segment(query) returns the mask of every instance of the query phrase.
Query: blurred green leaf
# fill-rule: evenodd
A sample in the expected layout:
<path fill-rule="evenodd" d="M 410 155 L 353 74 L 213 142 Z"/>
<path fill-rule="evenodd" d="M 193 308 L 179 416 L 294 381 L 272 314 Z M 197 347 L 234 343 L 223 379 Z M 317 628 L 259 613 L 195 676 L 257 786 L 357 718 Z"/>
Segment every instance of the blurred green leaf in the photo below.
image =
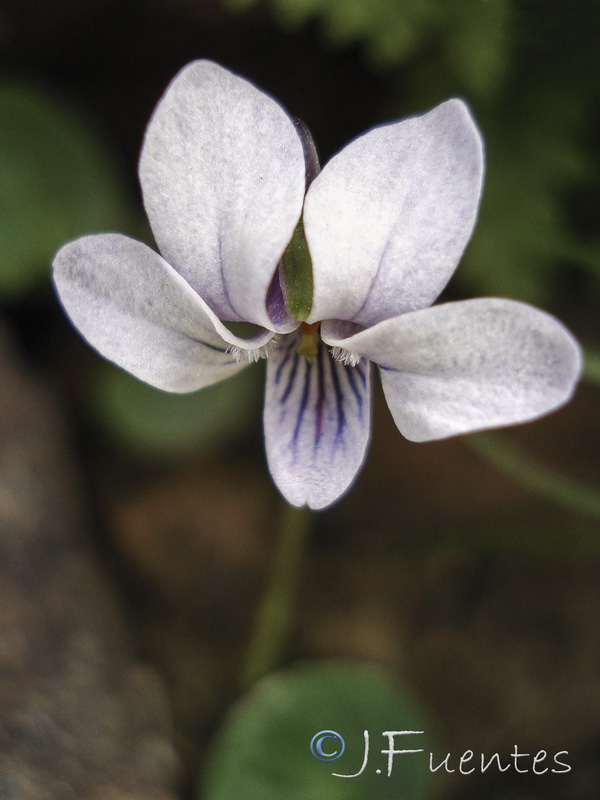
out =
<path fill-rule="evenodd" d="M 597 237 L 592 239 L 594 224 L 589 212 L 587 241 L 581 236 L 581 190 L 586 188 L 591 202 L 595 202 L 592 186 L 597 185 L 597 159 L 595 132 L 598 94 L 596 42 L 584 29 L 598 21 L 598 4 L 593 0 L 579 0 L 549 12 L 543 4 L 505 2 L 503 43 L 492 33 L 499 54 L 503 50 L 506 70 L 496 73 L 501 80 L 493 92 L 477 89 L 479 57 L 484 58 L 489 39 L 484 35 L 472 40 L 470 66 L 462 58 L 443 64 L 452 47 L 436 52 L 433 48 L 431 57 L 414 63 L 404 80 L 411 85 L 411 106 L 425 108 L 450 95 L 465 92 L 474 109 L 484 135 L 487 165 L 481 212 L 471 244 L 456 277 L 472 293 L 507 295 L 539 303 L 552 303 L 563 288 L 566 268 L 574 264 L 587 271 L 597 287 L 600 265 Z M 470 79 L 462 70 L 466 66 L 473 71 Z M 451 38 L 459 33 L 449 28 L 446 35 Z M 465 9 L 467 0 L 452 7 Z"/>
<path fill-rule="evenodd" d="M 319 20 L 324 34 L 330 42 L 341 48 L 363 42 L 368 60 L 380 68 L 393 68 L 405 63 L 413 56 L 430 48 L 432 43 L 445 64 L 462 76 L 466 86 L 473 91 L 482 92 L 492 90 L 506 66 L 509 25 L 511 3 L 507 0 L 434 0 L 321 0 L 269 0 L 275 16 L 283 28 L 294 28 L 313 19 Z M 221 0 L 232 10 L 243 11 L 260 0 Z"/>
<path fill-rule="evenodd" d="M 428 754 L 431 747 L 427 719 L 413 696 L 374 670 L 355 662 L 302 664 L 262 679 L 232 710 L 217 738 L 209 765 L 206 782 L 199 795 L 202 800 L 238 800 L 245 797 L 254 800 L 379 800 L 401 797 L 405 800 L 423 800 L 429 785 Z M 335 731 L 345 740 L 345 752 L 335 761 L 320 761 L 311 754 L 311 740 L 320 731 Z M 396 736 L 396 749 L 422 749 L 427 752 L 395 756 L 391 777 L 387 777 L 387 756 L 380 752 L 390 744 L 383 731 L 424 731 L 424 735 Z M 364 773 L 353 779 L 336 777 L 331 774 L 354 775 L 361 769 L 365 750 L 364 730 L 369 731 L 369 760 Z"/>
<path fill-rule="evenodd" d="M 470 282 L 476 291 L 494 295 L 507 295 L 539 303 L 550 303 L 557 288 L 561 261 L 582 261 L 584 253 L 575 233 L 570 229 L 564 206 L 564 190 L 583 181 L 590 168 L 589 158 L 582 146 L 582 132 L 585 126 L 585 116 L 579 101 L 568 96 L 558 99 L 555 91 L 540 90 L 514 103 L 510 116 L 502 107 L 494 109 L 493 116 L 482 120 L 486 140 L 488 165 L 480 218 L 463 264 L 457 274 L 459 280 Z M 561 107 L 560 117 L 556 113 L 556 103 Z"/>
<path fill-rule="evenodd" d="M 128 227 L 129 215 L 120 183 L 109 153 L 93 132 L 71 111 L 59 102 L 35 89 L 16 84 L 0 84 L 0 293 L 11 296 L 24 292 L 49 273 L 49 263 L 56 249 L 64 242 L 86 232 Z"/>
<path fill-rule="evenodd" d="M 583 376 L 585 380 L 598 386 L 600 386 L 600 351 L 596 351 L 586 348 L 584 360 L 584 371 Z"/>
<path fill-rule="evenodd" d="M 195 393 L 182 395 L 162 392 L 138 380 L 118 368 L 106 365 L 93 383 L 90 399 L 95 413 L 106 430 L 125 445 L 143 455 L 169 457 L 217 447 L 233 440 L 252 424 L 259 424 L 262 374 L 260 369 L 245 369 L 233 377 Z"/>

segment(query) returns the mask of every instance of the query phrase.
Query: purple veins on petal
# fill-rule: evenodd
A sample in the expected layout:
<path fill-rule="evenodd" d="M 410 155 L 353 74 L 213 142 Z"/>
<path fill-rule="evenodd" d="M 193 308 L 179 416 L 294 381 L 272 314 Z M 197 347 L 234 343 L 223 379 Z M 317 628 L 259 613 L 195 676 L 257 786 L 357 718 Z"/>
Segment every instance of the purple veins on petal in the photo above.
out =
<path fill-rule="evenodd" d="M 344 410 L 344 397 L 341 389 L 338 371 L 338 363 L 330 358 L 328 360 L 331 367 L 331 377 L 335 395 L 338 423 L 336 433 L 336 443 L 340 441 L 346 424 L 346 418 Z M 340 364 L 339 366 L 342 370 L 347 368 Z M 359 410 L 363 403 L 359 401 Z"/>
<path fill-rule="evenodd" d="M 302 332 L 287 338 L 268 358 L 265 411 L 265 430 L 267 454 L 272 475 L 285 497 L 296 506 L 306 504 L 315 509 L 329 505 L 348 488 L 363 460 L 370 434 L 370 383 L 367 362 L 353 367 L 333 360 L 325 344 L 318 342 L 315 355 L 307 358 L 296 351 L 302 344 Z"/>
<path fill-rule="evenodd" d="M 347 368 L 345 372 L 346 377 L 351 390 L 355 397 L 358 403 L 359 415 L 362 416 L 363 404 L 363 398 L 360 390 L 356 382 L 355 375 L 357 375 L 362 385 L 363 391 L 366 387 L 367 378 L 365 372 L 363 371 L 362 364 L 358 364 L 353 368 Z"/>
<path fill-rule="evenodd" d="M 285 389 L 279 400 L 280 404 L 285 404 L 293 388 L 298 367 L 300 361 L 300 357 L 295 350 L 297 340 L 294 336 L 294 338 L 288 347 L 286 354 L 277 371 L 275 379 L 276 385 L 279 385 L 282 371 L 292 356 L 292 366 L 288 377 L 288 381 Z"/>
<path fill-rule="evenodd" d="M 196 338 L 192 338 L 192 342 L 193 341 L 214 351 L 222 353 L 228 353 L 228 347 L 220 347 L 212 344 L 203 340 Z M 234 363 L 236 362 L 231 362 Z"/>
<path fill-rule="evenodd" d="M 345 447 L 344 436 L 348 421 L 347 416 L 350 404 L 359 419 L 363 418 L 365 393 L 367 388 L 366 364 L 362 363 L 354 367 L 344 365 L 331 358 L 325 346 L 319 344 L 316 356 L 309 360 L 295 352 L 302 336 L 298 335 L 291 337 L 284 347 L 278 350 L 279 363 L 276 367 L 273 378 L 276 389 L 276 396 L 280 411 L 279 419 L 282 424 L 295 404 L 296 416 L 290 441 L 291 446 L 296 447 L 304 427 L 310 425 L 314 426 L 314 449 L 318 448 L 326 431 L 326 425 L 333 425 L 333 441 L 335 447 Z"/>
<path fill-rule="evenodd" d="M 325 399 L 324 380 L 323 369 L 324 371 L 323 358 L 323 347 L 318 347 L 317 358 L 318 380 L 318 391 L 315 410 L 315 447 L 317 447 L 321 438 L 323 430 L 323 406 Z"/>
<path fill-rule="evenodd" d="M 307 405 L 311 382 L 312 370 L 313 364 L 308 362 L 306 359 L 302 359 L 304 366 L 304 381 L 297 419 L 292 441 L 296 446 L 298 437 L 302 424 Z M 296 354 L 297 360 L 299 358 Z"/>

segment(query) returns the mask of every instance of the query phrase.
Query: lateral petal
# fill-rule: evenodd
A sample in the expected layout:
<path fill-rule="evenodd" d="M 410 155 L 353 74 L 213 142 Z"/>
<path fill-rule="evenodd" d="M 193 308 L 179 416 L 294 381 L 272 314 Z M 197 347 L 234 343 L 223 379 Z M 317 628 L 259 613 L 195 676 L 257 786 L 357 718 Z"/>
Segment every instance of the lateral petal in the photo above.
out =
<path fill-rule="evenodd" d="M 373 360 L 381 367 L 381 378 L 388 406 L 401 433 L 412 442 L 442 439 L 453 435 L 514 424 L 537 418 L 561 406 L 570 399 L 581 371 L 581 351 L 575 339 L 560 322 L 548 314 L 523 303 L 495 298 L 484 298 L 440 305 L 387 320 L 344 339 L 335 335 L 344 332 L 338 324 L 323 325 L 323 337 L 331 344 Z"/>
<path fill-rule="evenodd" d="M 220 319 L 249 321 L 267 327 L 273 327 L 266 308 L 267 289 L 301 213 L 305 186 L 305 163 L 302 143 L 292 120 L 275 101 L 244 79 L 209 61 L 196 61 L 185 67 L 169 85 L 147 128 L 139 168 L 145 206 L 160 252 L 200 295 Z"/>
<path fill-rule="evenodd" d="M 454 99 L 443 103 L 424 115 L 376 128 L 352 142 L 328 163 L 310 186 L 305 203 L 304 224 L 313 264 L 314 296 L 310 322 L 328 319 L 350 320 L 366 326 L 396 315 L 428 306 L 437 298 L 454 271 L 471 234 L 476 218 L 483 176 L 483 145 L 478 131 L 464 102 Z"/>
<path fill-rule="evenodd" d="M 53 261 L 53 277 L 61 301 L 69 317 L 89 343 L 104 356 L 142 380 L 160 389 L 180 393 L 194 391 L 234 374 L 244 366 L 236 361 L 228 351 L 229 344 L 239 346 L 239 340 L 222 326 L 209 308 L 177 272 L 158 254 L 142 243 L 119 234 L 100 234 L 82 237 L 63 246 Z M 273 333 L 268 333 L 256 341 L 254 347 L 264 346 Z M 229 336 L 229 341 L 216 331 L 218 327 Z"/>
<path fill-rule="evenodd" d="M 351 368 L 332 360 L 325 347 L 320 346 L 316 357 L 311 362 L 296 352 L 299 337 L 292 335 L 285 338 L 283 345 L 272 353 L 267 362 L 267 372 L 264 423 L 267 457 L 272 477 L 286 500 L 295 506 L 307 505 L 317 511 L 335 502 L 349 487 L 361 466 L 365 456 L 370 434 L 370 382 L 369 365 L 364 361 Z"/>

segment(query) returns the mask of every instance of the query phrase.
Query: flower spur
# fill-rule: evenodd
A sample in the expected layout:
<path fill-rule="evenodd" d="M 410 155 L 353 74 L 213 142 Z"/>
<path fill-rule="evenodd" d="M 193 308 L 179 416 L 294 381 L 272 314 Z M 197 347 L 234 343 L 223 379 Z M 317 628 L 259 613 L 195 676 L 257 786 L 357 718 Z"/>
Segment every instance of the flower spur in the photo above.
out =
<path fill-rule="evenodd" d="M 267 357 L 264 429 L 269 468 L 276 484 L 290 504 L 320 509 L 334 503 L 350 486 L 364 459 L 370 435 L 370 361 L 379 367 L 384 393 L 397 427 L 411 441 L 425 441 L 535 419 L 568 401 L 581 371 L 581 353 L 571 334 L 554 317 L 523 303 L 495 298 L 469 300 L 432 306 L 455 270 L 475 224 L 483 176 L 483 146 L 476 126 L 461 100 L 449 100 L 423 115 L 374 129 L 350 143 L 319 172 L 309 138 L 275 101 L 242 78 L 207 60 L 187 65 L 172 81 L 147 127 L 139 168 L 144 203 L 161 255 L 139 241 L 114 233 L 84 236 L 62 247 L 54 259 L 54 281 L 65 309 L 78 330 L 101 354 L 151 385 L 170 392 L 193 392 L 233 375 L 259 357 Z M 300 273 L 298 292 L 285 268 L 292 245 L 304 250 L 305 273 Z M 236 337 L 222 321 L 254 322 L 259 331 L 251 338 Z"/>

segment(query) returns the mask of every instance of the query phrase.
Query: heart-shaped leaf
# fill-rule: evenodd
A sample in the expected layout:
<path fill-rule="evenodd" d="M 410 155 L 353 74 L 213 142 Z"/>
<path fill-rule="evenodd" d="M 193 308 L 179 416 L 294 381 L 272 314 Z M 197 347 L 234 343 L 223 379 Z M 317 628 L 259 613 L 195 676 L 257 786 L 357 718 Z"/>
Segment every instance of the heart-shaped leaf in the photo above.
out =
<path fill-rule="evenodd" d="M 393 796 L 405 800 L 423 800 L 431 777 L 428 764 L 429 742 L 427 718 L 413 695 L 375 670 L 356 663 L 317 663 L 302 664 L 263 678 L 232 710 L 217 738 L 205 782 L 199 795 L 202 800 L 283 800 L 389 800 Z M 389 750 L 416 750 L 420 752 L 388 754 Z"/>

